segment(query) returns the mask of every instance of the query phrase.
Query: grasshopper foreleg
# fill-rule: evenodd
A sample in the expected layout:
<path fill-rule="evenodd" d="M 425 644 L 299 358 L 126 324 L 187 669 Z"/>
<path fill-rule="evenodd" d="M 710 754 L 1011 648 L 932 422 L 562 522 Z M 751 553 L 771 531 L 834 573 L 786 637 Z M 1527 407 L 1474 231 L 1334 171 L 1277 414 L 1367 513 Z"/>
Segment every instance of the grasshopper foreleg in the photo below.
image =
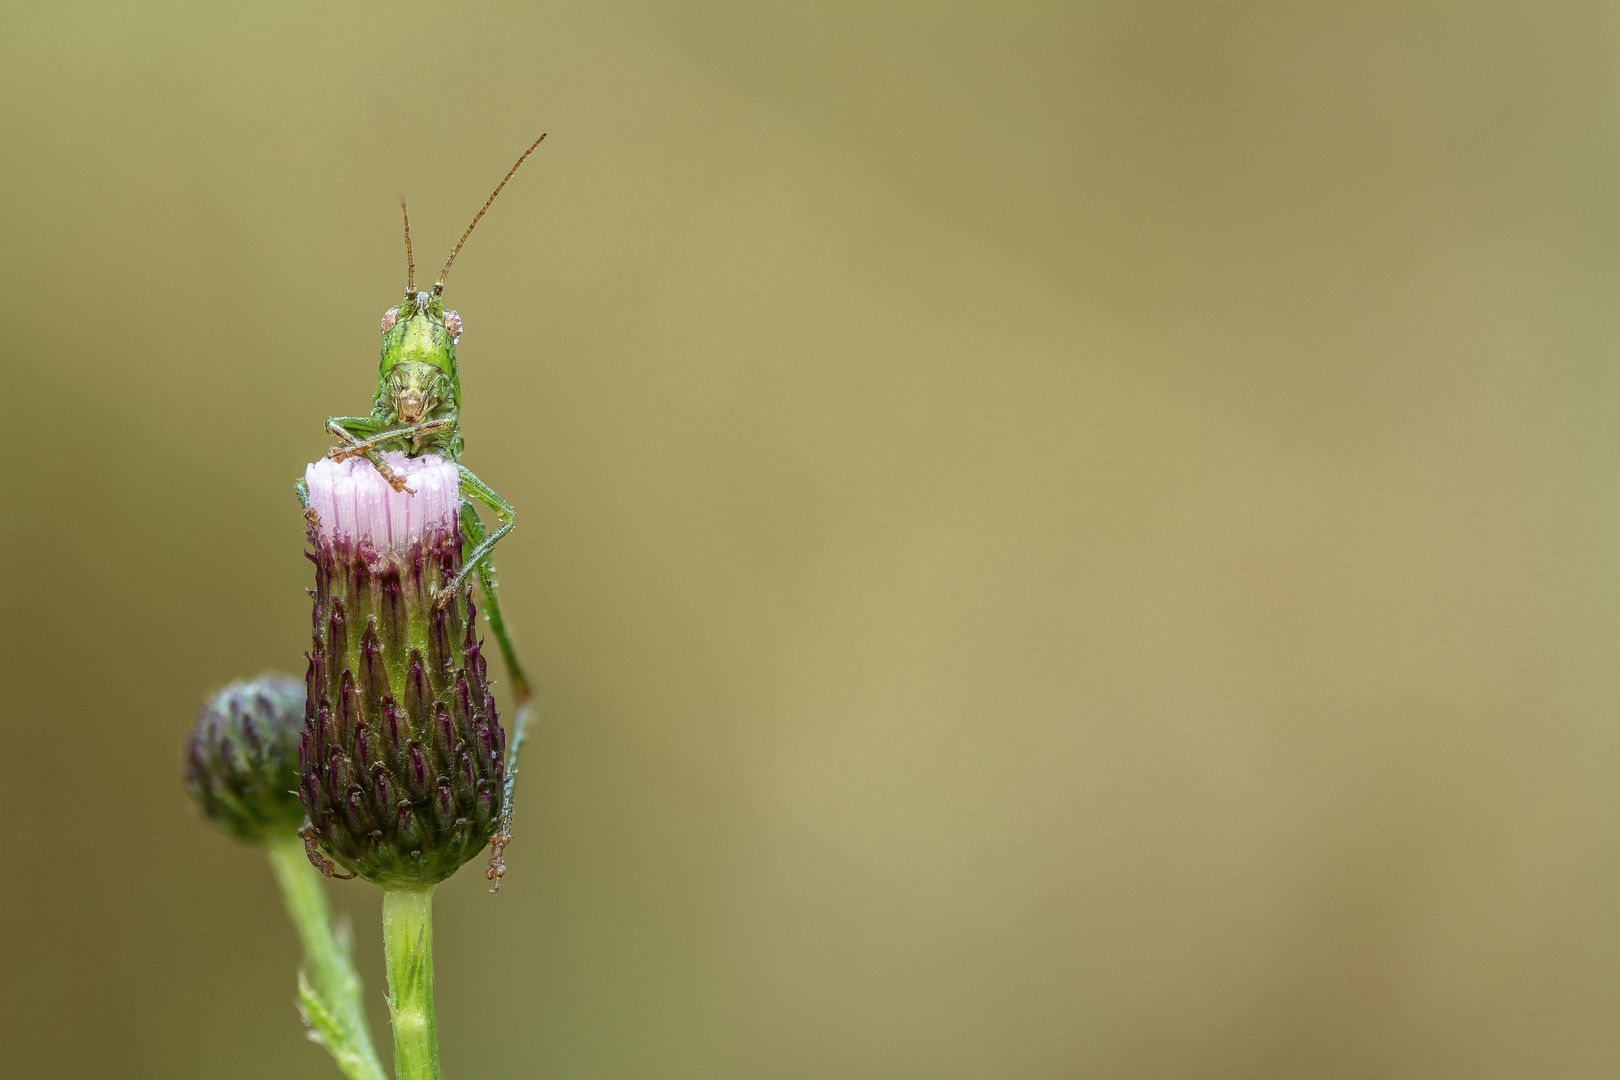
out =
<path fill-rule="evenodd" d="M 398 439 L 408 438 L 416 440 L 425 435 L 435 433 L 453 427 L 456 423 L 455 418 L 444 418 L 410 426 L 383 431 L 363 440 L 330 450 L 328 456 L 337 461 L 342 461 L 357 454 L 364 454 L 382 444 Z"/>
<path fill-rule="evenodd" d="M 375 434 L 380 425 L 370 417 L 329 417 L 325 429 L 350 447 L 356 447 L 366 435 Z M 404 479 L 398 476 L 374 448 L 357 449 L 376 469 L 381 476 L 398 492 L 414 494 L 414 490 L 408 487 Z M 351 433 L 351 427 L 360 434 Z"/>

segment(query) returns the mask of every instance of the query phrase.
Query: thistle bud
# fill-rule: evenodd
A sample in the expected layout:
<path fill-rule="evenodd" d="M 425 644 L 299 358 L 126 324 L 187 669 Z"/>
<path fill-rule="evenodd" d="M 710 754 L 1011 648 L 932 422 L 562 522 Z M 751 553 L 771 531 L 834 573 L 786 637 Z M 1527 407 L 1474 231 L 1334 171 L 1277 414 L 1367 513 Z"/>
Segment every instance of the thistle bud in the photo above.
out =
<path fill-rule="evenodd" d="M 411 458 L 392 452 L 386 462 L 411 490 L 398 492 L 363 458 L 312 463 L 306 471 L 315 575 L 312 650 L 309 655 L 298 791 L 308 818 L 306 841 L 319 845 L 346 869 L 387 888 L 417 888 L 441 881 L 480 852 L 496 827 L 504 772 L 505 737 L 488 684 L 469 585 L 434 603 L 462 566 L 459 473 L 454 463 L 434 454 Z"/>
<path fill-rule="evenodd" d="M 296 832 L 305 816 L 296 791 L 299 785 L 298 748 L 303 726 L 304 687 L 296 680 L 283 674 L 268 673 L 250 682 L 235 682 L 212 696 L 196 719 L 187 747 L 184 776 L 187 789 L 202 814 L 217 826 L 243 840 L 261 842 Z"/>

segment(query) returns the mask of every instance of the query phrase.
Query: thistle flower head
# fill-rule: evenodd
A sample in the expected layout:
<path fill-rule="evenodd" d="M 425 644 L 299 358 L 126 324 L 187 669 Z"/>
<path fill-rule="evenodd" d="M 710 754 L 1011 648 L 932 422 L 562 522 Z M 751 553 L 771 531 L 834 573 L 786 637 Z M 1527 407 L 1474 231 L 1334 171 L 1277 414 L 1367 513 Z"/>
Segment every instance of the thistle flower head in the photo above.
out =
<path fill-rule="evenodd" d="M 187 747 L 184 774 L 185 785 L 200 812 L 217 826 L 245 841 L 260 842 L 296 831 L 305 816 L 298 795 L 298 749 L 303 727 L 304 685 L 289 676 L 269 672 L 252 681 L 232 683 L 209 699 L 196 720 Z"/>
<path fill-rule="evenodd" d="M 395 451 L 382 456 L 415 494 L 397 491 L 381 479 L 373 464 L 357 456 L 338 463 L 327 457 L 307 466 L 305 477 L 311 508 L 317 516 L 314 539 L 355 548 L 368 547 L 373 555 L 402 557 L 415 546 L 438 544 L 446 533 L 458 531 L 460 501 L 459 474 L 455 464 L 436 454 L 411 458 Z"/>
<path fill-rule="evenodd" d="M 462 566 L 459 475 L 454 463 L 432 454 L 411 458 L 394 452 L 385 460 L 414 492 L 396 492 L 365 459 L 316 462 L 305 471 L 312 515 L 309 532 L 315 569 L 313 640 L 306 683 L 299 791 L 309 822 L 306 838 L 322 846 L 339 865 L 386 888 L 415 888 L 442 880 L 479 852 L 495 829 L 504 770 L 504 736 L 488 684 L 469 586 L 439 607 L 432 601 Z"/>

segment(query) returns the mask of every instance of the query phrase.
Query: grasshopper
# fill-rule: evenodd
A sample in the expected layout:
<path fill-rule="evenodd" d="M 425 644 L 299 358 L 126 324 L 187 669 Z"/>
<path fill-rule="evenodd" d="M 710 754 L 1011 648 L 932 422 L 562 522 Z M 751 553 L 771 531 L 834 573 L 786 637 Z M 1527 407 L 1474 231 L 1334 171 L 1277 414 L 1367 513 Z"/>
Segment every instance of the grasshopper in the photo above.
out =
<path fill-rule="evenodd" d="M 417 292 L 407 206 L 401 199 L 407 259 L 407 291 L 401 303 L 385 311 L 381 323 L 383 340 L 371 415 L 328 417 L 325 429 L 342 443 L 327 455 L 339 461 L 358 455 L 367 459 L 396 491 L 410 492 L 404 480 L 391 469 L 381 453 L 398 449 L 411 457 L 433 453 L 455 462 L 460 476 L 463 565 L 455 577 L 438 591 L 433 603 L 441 607 L 453 599 L 469 574 L 476 574 L 488 618 L 513 687 L 516 714 L 510 743 L 499 825 L 492 839 L 492 858 L 486 876 L 497 893 L 505 868 L 501 853 L 509 841 L 518 755 L 531 707 L 531 688 L 513 649 L 497 597 L 492 554 L 495 545 L 515 527 L 515 508 L 459 461 L 464 445 L 458 422 L 461 398 L 456 349 L 463 325 L 457 312 L 443 308 L 442 297 L 445 281 L 459 251 L 508 181 L 546 137 L 543 133 L 519 158 L 479 210 L 447 258 L 431 291 Z M 499 522 L 493 532 L 487 530 L 472 503 L 476 502 L 491 510 Z M 294 486 L 307 517 L 313 513 L 306 484 L 301 477 Z"/>

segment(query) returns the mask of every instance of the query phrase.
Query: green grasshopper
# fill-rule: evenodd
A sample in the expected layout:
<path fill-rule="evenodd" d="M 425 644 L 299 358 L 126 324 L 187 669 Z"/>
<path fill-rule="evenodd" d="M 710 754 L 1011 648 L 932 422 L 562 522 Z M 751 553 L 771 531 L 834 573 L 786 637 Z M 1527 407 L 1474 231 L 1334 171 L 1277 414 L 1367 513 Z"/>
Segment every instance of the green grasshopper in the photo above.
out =
<path fill-rule="evenodd" d="M 486 874 L 497 892 L 505 869 L 501 853 L 509 841 L 518 756 L 531 706 L 530 686 L 514 652 L 496 594 L 497 580 L 491 556 L 495 545 L 515 527 L 515 508 L 458 461 L 464 446 L 458 423 L 461 395 L 455 347 L 463 328 L 458 312 L 445 310 L 441 299 L 446 279 L 457 254 L 508 181 L 546 137 L 543 133 L 520 157 L 479 210 L 448 257 L 430 293 L 416 291 L 407 206 L 401 201 L 407 257 L 407 291 L 402 303 L 385 311 L 381 325 L 383 340 L 372 412 L 367 416 L 329 416 L 325 429 L 343 443 L 328 453 L 335 461 L 363 455 L 396 491 L 411 491 L 381 455 L 395 449 L 413 457 L 434 452 L 457 464 L 462 496 L 463 565 L 453 580 L 440 589 L 434 604 L 441 606 L 451 602 L 470 572 L 477 576 L 487 615 L 512 682 L 516 713 L 509 749 L 500 821 L 492 842 L 492 860 Z M 491 510 L 499 521 L 493 532 L 488 532 L 473 505 L 474 500 Z M 307 517 L 314 512 L 302 477 L 294 485 Z"/>

